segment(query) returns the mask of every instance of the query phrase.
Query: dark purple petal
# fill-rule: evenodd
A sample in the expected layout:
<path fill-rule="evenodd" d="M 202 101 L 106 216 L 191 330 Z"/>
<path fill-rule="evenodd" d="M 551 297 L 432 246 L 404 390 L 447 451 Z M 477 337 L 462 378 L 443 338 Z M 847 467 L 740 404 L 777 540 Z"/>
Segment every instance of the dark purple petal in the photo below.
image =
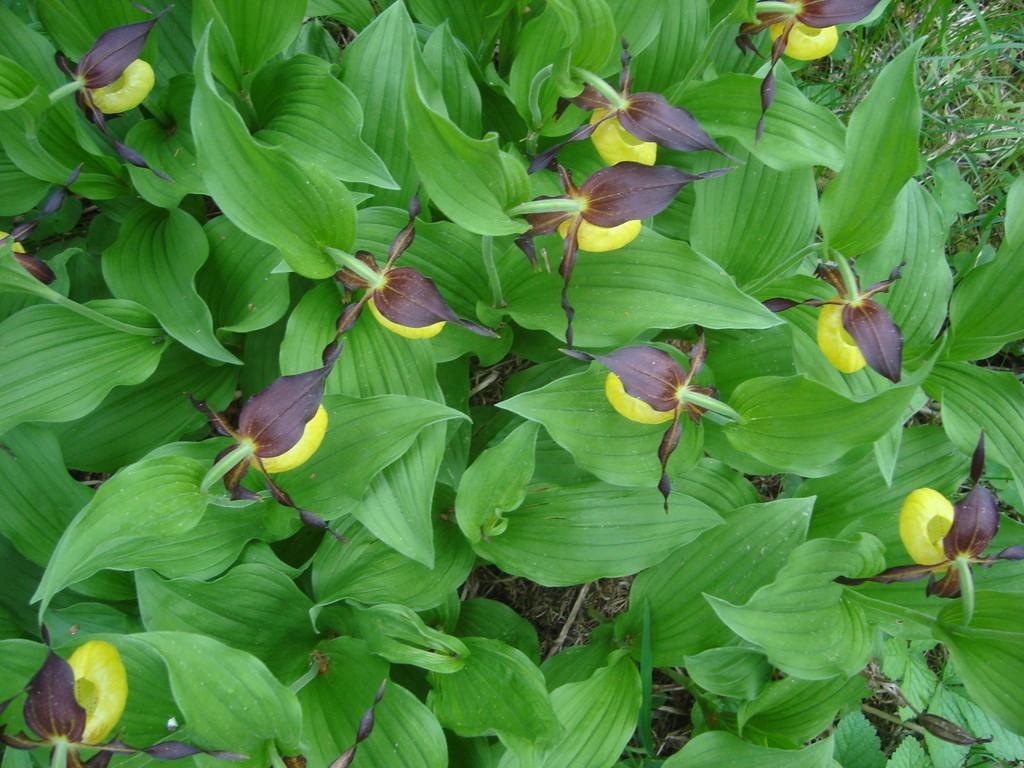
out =
<path fill-rule="evenodd" d="M 49 651 L 43 665 L 29 683 L 27 689 L 28 693 L 23 712 L 26 723 L 38 736 L 45 739 L 62 737 L 74 743 L 81 739 L 86 720 L 86 712 L 75 699 L 73 670 L 66 660 Z"/>
<path fill-rule="evenodd" d="M 225 475 L 223 479 L 223 483 L 226 490 L 235 498 L 236 492 L 247 473 L 252 462 L 251 457 L 247 457 L 230 469 Z M 232 445 L 222 450 L 215 458 L 215 463 L 219 461 L 235 449 L 236 446 Z"/>
<path fill-rule="evenodd" d="M 985 459 L 985 441 L 984 432 L 982 432 L 979 437 L 976 447 L 972 455 L 971 470 L 970 475 L 971 479 L 974 484 L 978 483 L 984 469 Z"/>
<path fill-rule="evenodd" d="M 923 712 L 916 717 L 916 722 L 927 730 L 932 735 L 946 742 L 961 745 L 971 745 L 991 742 L 993 737 L 979 738 L 975 737 L 957 724 L 943 717 Z"/>
<path fill-rule="evenodd" d="M 934 595 L 939 597 L 950 598 L 960 597 L 959 570 L 952 566 L 941 580 L 936 580 L 933 575 L 926 588 L 926 594 L 930 596 Z"/>
<path fill-rule="evenodd" d="M 632 84 L 631 69 L 630 65 L 631 61 L 631 55 L 629 51 L 627 39 L 623 38 L 621 40 L 622 51 L 620 55 L 620 61 L 621 67 L 619 83 L 619 90 L 621 94 L 625 96 L 629 94 Z"/>
<path fill-rule="evenodd" d="M 886 279 L 875 283 L 861 293 L 863 297 L 867 298 L 879 292 L 887 292 L 890 287 L 901 277 L 902 269 L 905 265 L 905 262 L 901 262 L 890 274 Z"/>
<path fill-rule="evenodd" d="M 345 286 L 349 290 L 355 290 L 364 289 L 370 287 L 367 281 L 350 268 L 346 267 L 335 273 L 334 278 Z M 369 251 L 361 250 L 354 254 L 357 259 L 375 272 L 380 274 L 381 270 L 375 258 Z"/>
<path fill-rule="evenodd" d="M 830 284 L 841 298 L 846 298 L 847 294 L 847 287 L 844 279 L 842 273 L 836 265 L 823 263 L 819 263 L 815 269 L 815 276 L 820 279 Z"/>
<path fill-rule="evenodd" d="M 407 224 L 397 233 L 389 247 L 385 271 L 391 268 L 394 264 L 405 252 L 411 245 L 415 237 L 415 221 L 420 212 L 420 203 L 418 194 L 414 194 L 410 200 L 408 207 L 409 218 Z"/>
<path fill-rule="evenodd" d="M 36 279 L 43 283 L 48 285 L 52 283 L 56 280 L 56 275 L 46 262 L 31 254 L 14 252 L 13 256 L 26 271 Z"/>
<path fill-rule="evenodd" d="M 208 419 L 212 429 L 216 434 L 227 437 L 236 437 L 236 433 L 224 418 L 223 416 L 215 412 L 204 402 L 196 399 L 189 394 L 189 398 L 193 406 L 203 414 Z"/>
<path fill-rule="evenodd" d="M 413 269 L 401 267 L 387 271 L 385 286 L 372 292 L 372 301 L 379 312 L 390 321 L 409 328 L 420 328 L 444 321 L 458 324 L 479 335 L 493 337 L 497 335 L 492 330 L 458 317 L 446 303 L 432 280 Z"/>
<path fill-rule="evenodd" d="M 998 531 L 999 523 L 999 514 L 996 500 L 991 491 L 981 486 L 975 486 L 967 496 L 954 505 L 954 517 L 952 526 L 943 540 L 944 551 L 951 560 L 963 555 L 976 558 L 987 548 Z"/>
<path fill-rule="evenodd" d="M 658 450 L 658 456 L 661 467 L 661 475 L 657 486 L 663 497 L 664 512 L 669 513 L 669 498 L 672 486 L 667 470 L 667 464 L 672 454 L 678 446 L 682 432 L 682 425 L 680 421 L 680 413 L 678 407 L 668 429 L 664 434 Z"/>
<path fill-rule="evenodd" d="M 530 223 L 531 228 L 521 239 L 554 232 L 560 224 L 574 217 L 575 213 L 564 211 L 551 211 L 546 212 L 527 214 L 523 217 Z M 536 200 L 569 199 L 565 196 L 554 197 L 550 196 L 539 196 Z"/>
<path fill-rule="evenodd" d="M 691 174 L 671 166 L 649 166 L 633 162 L 623 162 L 614 166 L 602 169 L 589 177 L 580 187 L 580 193 L 586 198 L 586 207 L 582 215 L 588 222 L 604 227 L 617 226 L 631 220 L 647 218 L 661 212 L 668 206 L 683 186 L 697 180 L 718 176 L 733 170 L 729 168 L 718 169 L 699 174 Z"/>
<path fill-rule="evenodd" d="M 99 747 L 109 753 L 123 754 L 144 753 L 156 759 L 163 760 L 176 760 L 201 754 L 207 755 L 222 760 L 239 761 L 248 759 L 247 755 L 224 751 L 203 749 L 180 741 L 166 741 L 147 747 L 137 748 L 116 740 L 105 743 Z"/>
<path fill-rule="evenodd" d="M 313 418 L 322 400 L 325 381 L 333 366 L 329 364 L 305 373 L 278 378 L 266 388 L 249 399 L 242 408 L 239 418 L 239 431 L 241 435 L 254 441 L 256 445 L 256 455 L 263 458 L 281 455 L 294 446 L 300 439 L 308 422 Z"/>
<path fill-rule="evenodd" d="M 370 294 L 368 292 L 357 302 L 345 306 L 336 323 L 336 334 L 339 336 L 350 330 L 361 315 L 363 309 L 370 298 Z M 329 349 L 324 352 L 333 352 L 333 349 Z M 337 342 L 331 343 L 336 344 Z"/>
<path fill-rule="evenodd" d="M 563 277 L 563 282 L 560 297 L 561 306 L 566 317 L 567 325 L 565 334 L 567 346 L 571 348 L 573 344 L 573 323 L 575 311 L 568 298 L 568 294 L 571 278 L 578 255 L 578 232 L 582 219 L 576 218 L 568 230 L 563 240 L 563 256 L 559 265 L 559 274 Z"/>
<path fill-rule="evenodd" d="M 852 23 L 865 19 L 878 4 L 881 0 L 803 0 L 800 11 L 795 17 L 801 22 L 811 27 L 822 28 L 841 24 Z"/>
<path fill-rule="evenodd" d="M 697 328 L 700 335 L 696 343 L 691 350 L 690 355 L 689 370 L 683 383 L 687 384 L 702 371 L 707 357 L 707 349 L 706 338 L 700 328 Z"/>
<path fill-rule="evenodd" d="M 567 144 L 588 138 L 596 129 L 599 124 L 615 116 L 612 112 L 593 124 L 587 122 L 572 132 L 569 136 L 535 156 L 531 162 L 528 170 L 531 174 L 548 167 L 558 154 Z"/>
<path fill-rule="evenodd" d="M 903 341 L 902 335 L 887 309 L 871 299 L 865 299 L 855 304 L 846 304 L 842 311 L 842 320 L 843 326 L 853 339 L 869 366 L 881 375 L 894 382 L 899 382 L 901 377 Z"/>
<path fill-rule="evenodd" d="M 107 768 L 113 757 L 113 753 L 108 751 L 99 751 L 84 763 L 84 768 Z"/>
<path fill-rule="evenodd" d="M 21 750 L 32 750 L 44 746 L 46 742 L 37 741 L 30 738 L 26 734 L 22 732 L 17 735 L 13 735 L 6 732 L 4 726 L 0 726 L 0 741 L 10 747 Z"/>
<path fill-rule="evenodd" d="M 937 569 L 947 567 L 948 563 L 940 563 L 931 565 L 917 565 L 897 566 L 889 568 L 875 576 L 856 578 L 841 576 L 834 579 L 838 583 L 850 586 L 857 585 L 867 582 L 882 583 L 891 583 L 916 581 L 934 573 Z"/>
<path fill-rule="evenodd" d="M 572 103 L 584 110 L 589 111 L 600 109 L 610 109 L 611 105 L 605 96 L 600 93 L 597 89 L 587 83 L 580 94 L 572 99 Z"/>
<path fill-rule="evenodd" d="M 655 142 L 664 147 L 684 151 L 693 151 L 704 150 L 725 154 L 719 146 L 704 130 L 693 115 L 681 108 L 671 105 L 662 94 L 647 92 L 630 95 L 628 106 L 618 113 L 620 124 L 630 133 L 637 138 L 645 141 Z"/>
<path fill-rule="evenodd" d="M 387 682 L 386 678 L 380 685 L 369 708 L 361 718 L 356 737 L 355 743 L 334 761 L 330 764 L 329 768 L 349 768 L 352 764 L 359 744 L 364 741 L 371 735 L 374 724 L 376 706 L 380 703 L 383 697 Z"/>
<path fill-rule="evenodd" d="M 761 113 L 755 131 L 755 140 L 759 141 L 763 134 L 767 111 L 774 100 L 776 88 L 775 68 L 778 62 L 782 57 L 788 44 L 788 38 L 793 25 L 791 21 L 781 35 L 773 41 L 771 52 L 771 62 L 768 72 L 762 81 L 760 89 L 761 107 Z"/>
<path fill-rule="evenodd" d="M 109 85 L 119 78 L 127 66 L 140 56 L 149 32 L 159 19 L 174 6 L 169 6 L 147 21 L 115 27 L 102 33 L 78 64 L 77 74 L 84 79 L 87 88 L 94 89 Z"/>
<path fill-rule="evenodd" d="M 626 393 L 643 401 L 657 411 L 670 412 L 678 406 L 678 391 L 685 383 L 686 375 L 679 363 L 668 353 L 660 349 L 647 346 L 632 346 L 619 349 L 607 355 L 594 356 L 621 380 Z"/>
<path fill-rule="evenodd" d="M 155 175 L 165 181 L 173 182 L 173 179 L 161 171 L 149 165 L 143 156 L 137 151 L 117 140 L 112 138 L 112 144 L 118 155 L 132 165 L 144 169 L 149 170 Z"/>
<path fill-rule="evenodd" d="M 1000 560 L 1024 560 L 1024 545 L 1015 545 L 1002 550 L 994 556 L 995 559 Z"/>
<path fill-rule="evenodd" d="M 779 312 L 787 310 L 796 306 L 800 306 L 804 302 L 783 298 L 772 298 L 762 302 L 762 304 L 772 312 Z"/>

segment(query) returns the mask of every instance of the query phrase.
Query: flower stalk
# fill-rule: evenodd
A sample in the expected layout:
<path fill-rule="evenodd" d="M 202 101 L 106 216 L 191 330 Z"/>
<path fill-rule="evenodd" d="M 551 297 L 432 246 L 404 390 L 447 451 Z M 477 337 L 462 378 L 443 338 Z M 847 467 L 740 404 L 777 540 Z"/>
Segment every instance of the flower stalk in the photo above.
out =
<path fill-rule="evenodd" d="M 208 493 L 211 487 L 220 480 L 233 468 L 253 455 L 254 447 L 251 441 L 243 441 L 213 465 L 204 477 L 200 487 L 201 492 Z"/>
<path fill-rule="evenodd" d="M 383 287 L 384 283 L 384 275 L 376 271 L 353 255 L 339 249 L 328 247 L 324 249 L 341 266 L 349 269 L 357 275 L 368 284 L 371 288 L 376 289 Z"/>

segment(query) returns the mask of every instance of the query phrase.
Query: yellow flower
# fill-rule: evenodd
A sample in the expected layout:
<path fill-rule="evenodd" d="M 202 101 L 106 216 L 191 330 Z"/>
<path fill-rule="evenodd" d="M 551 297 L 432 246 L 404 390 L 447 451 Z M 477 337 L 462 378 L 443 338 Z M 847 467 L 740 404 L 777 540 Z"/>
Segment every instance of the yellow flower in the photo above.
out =
<path fill-rule="evenodd" d="M 789 33 L 785 55 L 797 60 L 808 61 L 826 57 L 836 48 L 838 41 L 838 32 L 835 26 L 820 28 L 811 27 L 796 21 Z M 778 38 L 784 33 L 788 22 L 780 22 L 771 26 L 769 30 L 773 40 Z"/>
<path fill-rule="evenodd" d="M 83 743 L 98 744 L 110 733 L 122 716 L 125 707 L 128 691 L 126 671 L 116 647 L 104 641 L 91 640 L 78 647 L 68 661 L 74 673 L 74 697 L 86 712 L 86 723 L 82 738 Z"/>
<path fill-rule="evenodd" d="M 275 474 L 289 471 L 305 463 L 319 448 L 324 438 L 328 424 L 328 418 L 326 410 L 320 405 L 313 417 L 306 425 L 301 437 L 295 445 L 280 455 L 261 459 L 264 470 L 269 474 Z"/>
<path fill-rule="evenodd" d="M 94 105 L 105 114 L 116 114 L 125 112 L 141 104 L 152 90 L 155 81 L 154 72 L 150 64 L 141 59 L 136 59 L 128 65 L 118 79 L 106 86 L 90 90 L 89 95 Z"/>
<path fill-rule="evenodd" d="M 842 321 L 843 306 L 827 304 L 821 307 L 817 322 L 817 343 L 824 355 L 835 368 L 844 373 L 855 373 L 866 366 L 866 360 L 850 334 L 843 328 Z"/>
<path fill-rule="evenodd" d="M 580 224 L 577 234 L 579 251 L 596 253 L 612 251 L 623 247 L 633 241 L 640 233 L 643 223 L 639 220 L 631 220 L 619 225 L 611 227 L 602 227 L 591 223 L 583 219 Z M 567 221 L 558 226 L 559 235 L 564 238 L 572 223 Z"/>
<path fill-rule="evenodd" d="M 940 563 L 947 560 L 942 541 L 953 525 L 954 507 L 946 497 L 931 488 L 919 488 L 910 493 L 906 498 L 900 511 L 899 524 L 900 537 L 907 551 L 915 562 L 922 565 L 930 565 Z"/>
<path fill-rule="evenodd" d="M 613 373 L 608 373 L 605 382 L 605 391 L 608 401 L 619 414 L 632 421 L 645 424 L 658 424 L 670 421 L 674 418 L 674 411 L 656 411 L 652 406 L 640 399 L 632 396 L 627 393 L 620 378 Z"/>
<path fill-rule="evenodd" d="M 370 298 L 368 302 L 369 309 L 380 325 L 398 335 L 411 339 L 427 339 L 439 335 L 447 321 L 443 321 L 420 327 L 413 327 L 405 326 L 390 320 L 383 315 L 375 305 L 373 298 Z"/>
<path fill-rule="evenodd" d="M 658 143 L 640 140 L 624 129 L 616 116 L 600 123 L 591 136 L 591 140 L 597 152 L 608 165 L 614 165 L 621 162 L 630 161 L 649 166 L 656 164 Z M 598 123 L 608 110 L 595 109 L 591 116 L 590 124 Z"/>

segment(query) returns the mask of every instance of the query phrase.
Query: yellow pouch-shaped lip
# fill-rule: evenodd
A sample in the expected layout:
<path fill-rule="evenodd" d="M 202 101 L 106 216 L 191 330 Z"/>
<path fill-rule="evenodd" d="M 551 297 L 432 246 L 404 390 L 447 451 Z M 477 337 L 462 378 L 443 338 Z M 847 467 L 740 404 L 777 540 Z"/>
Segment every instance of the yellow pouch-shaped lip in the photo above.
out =
<path fill-rule="evenodd" d="M 302 435 L 297 443 L 281 455 L 260 459 L 264 469 L 268 474 L 282 473 L 298 467 L 308 461 L 321 445 L 328 425 L 328 418 L 326 410 L 320 405 L 313 417 L 306 425 Z"/>
<path fill-rule="evenodd" d="M 817 28 L 796 22 L 789 33 L 785 55 L 796 60 L 806 61 L 824 58 L 833 52 L 838 43 L 838 31 L 835 26 Z M 781 22 L 770 27 L 771 38 L 776 39 L 783 33 L 786 26 L 786 22 Z"/>
<path fill-rule="evenodd" d="M 941 542 L 952 526 L 954 514 L 954 506 L 945 496 L 930 488 L 919 488 L 910 493 L 903 502 L 899 518 L 899 530 L 901 539 L 907 551 L 915 562 L 922 565 L 931 565 L 944 562 L 947 558 Z"/>
<path fill-rule="evenodd" d="M 86 723 L 82 738 L 83 742 L 89 744 L 98 744 L 114 729 L 123 714 L 128 693 L 126 672 L 117 649 L 111 644 L 104 641 L 91 640 L 78 647 L 68 661 L 74 673 L 75 681 L 75 698 L 86 712 Z"/>
<path fill-rule="evenodd" d="M 619 414 L 632 421 L 645 424 L 660 424 L 672 420 L 674 416 L 673 411 L 658 411 L 646 402 L 627 393 L 620 378 L 613 373 L 608 373 L 605 382 L 605 391 L 607 400 Z"/>
<path fill-rule="evenodd" d="M 141 59 L 136 59 L 127 66 L 120 77 L 109 85 L 94 89 L 89 92 L 93 104 L 104 114 L 120 114 L 141 104 L 152 90 L 155 80 L 154 71 L 149 63 Z"/>
<path fill-rule="evenodd" d="M 658 145 L 654 142 L 642 141 L 631 134 L 622 127 L 616 116 L 600 123 L 591 136 L 591 140 L 597 152 L 608 165 L 614 165 L 621 162 L 630 161 L 650 166 L 656 163 Z M 599 122 L 608 111 L 599 109 L 593 112 L 589 121 L 592 125 Z"/>
<path fill-rule="evenodd" d="M 824 355 L 835 368 L 844 373 L 855 373 L 866 366 L 866 360 L 854 340 L 842 326 L 842 305 L 825 305 L 821 307 L 817 322 L 817 343 Z"/>

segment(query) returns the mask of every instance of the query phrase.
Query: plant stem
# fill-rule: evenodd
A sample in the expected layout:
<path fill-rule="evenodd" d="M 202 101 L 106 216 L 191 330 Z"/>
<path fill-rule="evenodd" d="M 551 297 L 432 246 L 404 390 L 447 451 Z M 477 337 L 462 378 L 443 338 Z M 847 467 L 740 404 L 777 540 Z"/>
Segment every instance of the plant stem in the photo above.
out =
<path fill-rule="evenodd" d="M 53 104 L 67 96 L 83 89 L 85 84 L 82 80 L 75 79 L 51 91 L 48 96 L 50 104 Z"/>
<path fill-rule="evenodd" d="M 533 200 L 522 203 L 511 208 L 506 211 L 509 216 L 519 216 L 527 214 L 565 211 L 563 212 L 577 213 L 582 210 L 582 202 L 571 198 L 554 198 L 543 200 Z"/>
<path fill-rule="evenodd" d="M 340 265 L 349 269 L 362 279 L 373 289 L 380 289 L 384 284 L 384 279 L 383 275 L 376 271 L 353 255 L 339 249 L 328 247 L 324 250 L 337 261 Z"/>
<path fill-rule="evenodd" d="M 499 273 L 497 269 L 494 257 L 493 237 L 489 236 L 482 236 L 482 256 L 492 295 L 492 302 L 495 307 L 503 307 L 505 304 Z"/>
<path fill-rule="evenodd" d="M 795 16 L 799 9 L 789 2 L 774 0 L 760 0 L 756 5 L 755 9 L 758 14 L 763 13 L 774 13 L 785 14 Z"/>
<path fill-rule="evenodd" d="M 214 464 L 204 477 L 200 489 L 203 493 L 207 493 L 212 486 L 221 479 L 233 468 L 242 461 L 252 455 L 254 448 L 253 444 L 247 441 L 237 446 L 230 452 Z"/>
<path fill-rule="evenodd" d="M 271 743 L 269 746 L 269 755 L 273 768 L 286 768 L 285 764 L 278 752 L 275 744 Z"/>
<path fill-rule="evenodd" d="M 958 558 L 954 561 L 959 573 L 959 577 L 961 591 L 962 611 L 963 616 L 962 625 L 965 627 L 969 625 L 973 617 L 975 606 L 975 591 L 973 579 L 969 561 L 963 558 Z"/>
<path fill-rule="evenodd" d="M 289 688 L 293 693 L 297 693 L 301 690 L 319 674 L 319 664 L 315 659 L 311 664 L 309 668 L 305 673 L 290 684 Z"/>
<path fill-rule="evenodd" d="M 616 110 L 625 108 L 628 102 L 619 94 L 617 90 L 603 79 L 591 71 L 576 67 L 572 67 L 572 74 L 590 85 L 602 95 L 609 102 L 610 108 Z"/>
<path fill-rule="evenodd" d="M 706 410 L 723 416 L 734 422 L 739 422 L 743 419 L 737 412 L 725 403 L 717 399 L 701 393 L 685 389 L 679 391 L 679 398 L 681 402 L 693 404 Z"/>
<path fill-rule="evenodd" d="M 69 745 L 64 739 L 53 742 L 53 748 L 51 762 L 51 768 L 67 768 L 68 749 Z"/>
<path fill-rule="evenodd" d="M 533 130 L 538 132 L 543 122 L 543 116 L 539 102 L 540 92 L 543 85 L 551 76 L 553 69 L 553 65 L 549 64 L 537 72 L 531 82 L 528 98 L 528 102 L 531 118 Z"/>
<path fill-rule="evenodd" d="M 867 704 L 861 704 L 862 711 L 866 713 L 916 732 L 923 734 L 927 732 L 924 728 L 914 723 L 902 720 L 901 718 L 874 707 Z"/>
<path fill-rule="evenodd" d="M 860 295 L 857 285 L 857 280 L 849 263 L 845 256 L 837 252 L 835 254 L 836 258 L 836 262 L 841 273 L 847 290 L 847 298 L 852 302 L 859 301 Z"/>

